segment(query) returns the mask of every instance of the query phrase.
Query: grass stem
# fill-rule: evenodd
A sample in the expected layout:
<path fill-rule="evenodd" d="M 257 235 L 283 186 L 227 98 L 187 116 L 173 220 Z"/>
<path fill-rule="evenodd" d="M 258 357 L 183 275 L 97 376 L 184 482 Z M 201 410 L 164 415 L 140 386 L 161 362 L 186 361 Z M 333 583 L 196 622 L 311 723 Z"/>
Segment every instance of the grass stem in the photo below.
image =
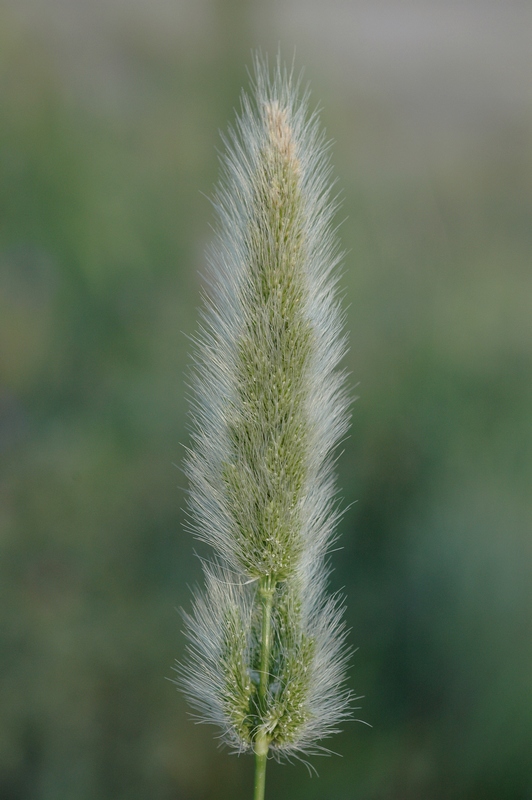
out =
<path fill-rule="evenodd" d="M 261 708 L 265 706 L 270 673 L 269 665 L 271 645 L 271 615 L 273 600 L 273 596 L 275 589 L 269 577 L 261 578 L 259 592 L 262 603 L 262 622 L 260 676 L 259 695 Z"/>
<path fill-rule="evenodd" d="M 254 793 L 253 800 L 264 800 L 266 771 L 267 757 L 269 745 L 269 740 L 266 734 L 262 731 L 260 731 L 255 742 L 255 772 Z"/>
<path fill-rule="evenodd" d="M 263 577 L 260 583 L 259 592 L 261 600 L 262 611 L 261 649 L 259 695 L 259 706 L 262 714 L 267 706 L 267 696 L 270 673 L 271 627 L 271 616 L 275 587 L 269 577 Z M 260 728 L 255 739 L 255 771 L 254 800 L 264 800 L 266 768 L 269 745 L 269 736 Z"/>

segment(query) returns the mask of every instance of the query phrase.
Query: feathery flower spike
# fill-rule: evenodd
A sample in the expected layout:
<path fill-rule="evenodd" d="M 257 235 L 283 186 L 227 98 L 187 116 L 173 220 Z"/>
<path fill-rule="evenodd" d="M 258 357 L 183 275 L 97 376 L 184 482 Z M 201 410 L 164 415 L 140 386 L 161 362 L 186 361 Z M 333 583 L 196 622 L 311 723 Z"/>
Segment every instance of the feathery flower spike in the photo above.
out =
<path fill-rule="evenodd" d="M 339 723 L 350 716 L 350 694 L 344 684 L 346 655 L 342 610 L 337 599 L 326 594 L 327 559 L 338 516 L 334 499 L 333 450 L 349 426 L 343 374 L 336 368 L 346 349 L 336 289 L 337 243 L 331 223 L 336 204 L 331 194 L 328 148 L 315 113 L 308 113 L 308 97 L 278 59 L 271 78 L 267 62 L 256 56 L 252 96 L 243 95 L 241 113 L 226 141 L 222 180 L 214 197 L 220 225 L 210 259 L 212 282 L 196 347 L 192 445 L 186 460 L 194 533 L 214 548 L 214 561 L 205 565 L 206 588 L 195 597 L 192 615 L 185 615 L 189 646 L 189 663 L 181 669 L 181 683 L 201 720 L 218 724 L 224 741 L 236 751 L 256 752 L 255 800 L 263 798 L 266 755 L 295 757 L 324 750 L 317 742 L 337 731 Z"/>

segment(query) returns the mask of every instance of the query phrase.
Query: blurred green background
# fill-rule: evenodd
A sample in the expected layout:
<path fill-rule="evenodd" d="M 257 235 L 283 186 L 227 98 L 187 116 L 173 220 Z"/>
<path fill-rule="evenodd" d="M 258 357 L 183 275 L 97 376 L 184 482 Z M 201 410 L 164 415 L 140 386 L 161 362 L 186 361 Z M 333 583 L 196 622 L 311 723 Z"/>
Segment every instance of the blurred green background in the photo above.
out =
<path fill-rule="evenodd" d="M 353 656 L 349 682 L 363 696 L 361 715 L 373 728 L 351 723 L 330 745 L 342 756 L 314 760 L 321 777 L 310 779 L 303 765 L 268 767 L 267 793 L 278 800 L 531 800 L 532 794 L 532 97 L 529 4 L 521 3 L 366 0 L 150 0 L 3 0 L 0 11 L 0 798 L 6 800 L 232 800 L 251 797 L 252 760 L 221 751 L 210 727 L 193 725 L 184 701 L 167 679 L 185 647 L 177 607 L 190 607 L 189 586 L 201 579 L 196 544 L 183 530 L 184 480 L 179 467 L 187 439 L 186 374 L 213 214 L 209 199 L 217 174 L 218 131 L 232 121 L 253 48 L 282 53 L 305 69 L 333 144 L 333 162 L 343 200 L 341 238 L 347 252 L 343 279 L 351 347 L 346 363 L 356 395 L 352 428 L 338 464 L 345 514 L 341 527 L 343 550 L 333 554 L 332 589 L 345 588 Z"/>

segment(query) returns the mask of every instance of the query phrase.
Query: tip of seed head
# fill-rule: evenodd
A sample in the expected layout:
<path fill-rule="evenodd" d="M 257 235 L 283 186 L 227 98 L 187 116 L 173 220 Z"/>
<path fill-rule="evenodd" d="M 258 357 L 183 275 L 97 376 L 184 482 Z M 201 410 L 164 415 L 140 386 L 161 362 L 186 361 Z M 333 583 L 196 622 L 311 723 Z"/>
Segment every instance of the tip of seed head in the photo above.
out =
<path fill-rule="evenodd" d="M 288 161 L 292 162 L 295 167 L 298 163 L 295 153 L 295 149 L 291 127 L 288 121 L 287 108 L 282 108 L 277 100 L 273 100 L 265 104 L 266 119 L 270 141 L 271 145 Z"/>

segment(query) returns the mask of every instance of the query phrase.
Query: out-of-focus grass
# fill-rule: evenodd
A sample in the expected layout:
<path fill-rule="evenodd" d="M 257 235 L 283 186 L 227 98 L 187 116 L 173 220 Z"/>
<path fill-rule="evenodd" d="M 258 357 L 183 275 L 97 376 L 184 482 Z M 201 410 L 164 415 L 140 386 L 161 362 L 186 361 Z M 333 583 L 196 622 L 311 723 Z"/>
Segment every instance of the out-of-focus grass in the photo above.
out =
<path fill-rule="evenodd" d="M 197 572 L 191 537 L 182 531 L 183 479 L 178 468 L 185 434 L 187 336 L 194 328 L 210 209 L 206 198 L 216 174 L 217 129 L 226 125 L 245 79 L 245 31 L 233 42 L 226 27 L 215 30 L 211 54 L 173 51 L 135 30 L 123 38 L 131 71 L 142 77 L 142 90 L 126 109 L 95 108 L 73 92 L 48 40 L 31 35 L 5 15 L 0 52 L 0 512 L 0 795 L 8 800 L 247 797 L 250 765 L 216 751 L 210 730 L 194 727 L 167 677 L 183 646 L 176 612 Z M 358 385 L 352 431 L 339 464 L 345 504 L 355 501 L 342 520 L 342 552 L 333 554 L 335 588 L 345 584 L 353 644 L 361 647 L 353 658 L 352 687 L 366 695 L 362 715 L 374 729 L 352 725 L 332 746 L 345 756 L 319 763 L 321 779 L 309 781 L 303 769 L 272 768 L 268 790 L 276 797 L 460 800 L 526 799 L 532 790 L 528 751 L 532 733 L 531 458 L 531 165 L 528 132 L 512 131 L 491 149 L 421 176 L 401 169 L 355 169 L 362 152 L 352 141 L 377 124 L 367 108 L 355 131 L 345 108 L 323 99 L 330 133 L 339 132 L 333 158 L 344 196 L 345 275 L 351 348 L 347 366 Z"/>

